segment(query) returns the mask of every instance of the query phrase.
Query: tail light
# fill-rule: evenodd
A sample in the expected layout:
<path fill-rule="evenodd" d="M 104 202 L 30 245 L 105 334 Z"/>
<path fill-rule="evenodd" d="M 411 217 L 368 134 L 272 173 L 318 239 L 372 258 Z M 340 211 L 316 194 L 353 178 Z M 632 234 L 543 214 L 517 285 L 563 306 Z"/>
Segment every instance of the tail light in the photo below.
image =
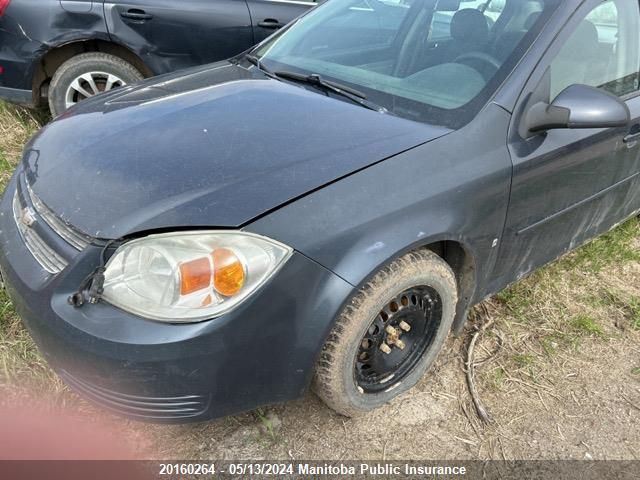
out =
<path fill-rule="evenodd" d="M 2 17 L 11 2 L 11 0 L 0 0 L 0 17 Z"/>

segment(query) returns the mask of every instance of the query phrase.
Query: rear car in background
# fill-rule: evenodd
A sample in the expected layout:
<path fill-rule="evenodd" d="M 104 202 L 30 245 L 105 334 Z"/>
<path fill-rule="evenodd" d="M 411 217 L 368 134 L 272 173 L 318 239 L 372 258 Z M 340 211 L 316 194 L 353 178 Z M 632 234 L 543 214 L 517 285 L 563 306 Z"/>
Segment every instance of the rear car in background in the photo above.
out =
<path fill-rule="evenodd" d="M 214 0 L 57 0 L 0 0 L 0 98 L 33 106 L 49 105 L 53 115 L 58 115 L 81 100 L 144 78 L 225 59 L 242 52 L 262 40 L 316 4 L 316 0 Z"/>

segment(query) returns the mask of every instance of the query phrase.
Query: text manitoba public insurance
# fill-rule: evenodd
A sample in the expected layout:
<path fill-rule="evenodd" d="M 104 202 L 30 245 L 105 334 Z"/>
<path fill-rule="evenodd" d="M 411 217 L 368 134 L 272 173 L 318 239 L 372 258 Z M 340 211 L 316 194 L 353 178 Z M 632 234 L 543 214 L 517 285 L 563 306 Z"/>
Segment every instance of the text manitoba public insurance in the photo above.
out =
<path fill-rule="evenodd" d="M 298 475 L 305 475 L 378 475 L 382 476 L 405 475 L 457 475 L 462 476 L 466 474 L 466 467 L 462 466 L 412 465 L 408 464 L 400 465 L 389 463 L 383 464 L 360 464 L 359 466 L 342 464 L 326 464 L 322 465 L 298 464 Z"/>

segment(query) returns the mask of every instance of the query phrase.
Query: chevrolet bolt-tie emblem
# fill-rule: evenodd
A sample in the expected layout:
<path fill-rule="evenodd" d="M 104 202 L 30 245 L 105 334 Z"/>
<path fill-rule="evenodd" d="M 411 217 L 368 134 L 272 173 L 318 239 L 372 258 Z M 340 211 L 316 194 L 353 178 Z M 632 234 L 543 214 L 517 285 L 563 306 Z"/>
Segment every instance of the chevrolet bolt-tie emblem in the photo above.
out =
<path fill-rule="evenodd" d="M 19 220 L 23 225 L 29 228 L 33 226 L 36 222 L 36 214 L 31 208 L 27 207 L 22 210 Z"/>

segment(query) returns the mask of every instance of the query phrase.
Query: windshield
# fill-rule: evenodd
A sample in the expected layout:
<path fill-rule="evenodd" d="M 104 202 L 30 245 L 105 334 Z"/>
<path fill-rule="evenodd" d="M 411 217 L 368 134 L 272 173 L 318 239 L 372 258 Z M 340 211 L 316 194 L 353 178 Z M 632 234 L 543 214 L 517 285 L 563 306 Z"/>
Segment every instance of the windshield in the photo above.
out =
<path fill-rule="evenodd" d="M 265 68 L 274 71 L 285 71 L 306 75 L 315 74 L 365 93 L 368 99 L 385 108 L 391 113 L 409 119 L 458 128 L 472 119 L 504 80 L 533 41 L 560 0 L 477 0 L 473 1 L 439 0 L 329 0 L 257 48 L 253 53 Z"/>

